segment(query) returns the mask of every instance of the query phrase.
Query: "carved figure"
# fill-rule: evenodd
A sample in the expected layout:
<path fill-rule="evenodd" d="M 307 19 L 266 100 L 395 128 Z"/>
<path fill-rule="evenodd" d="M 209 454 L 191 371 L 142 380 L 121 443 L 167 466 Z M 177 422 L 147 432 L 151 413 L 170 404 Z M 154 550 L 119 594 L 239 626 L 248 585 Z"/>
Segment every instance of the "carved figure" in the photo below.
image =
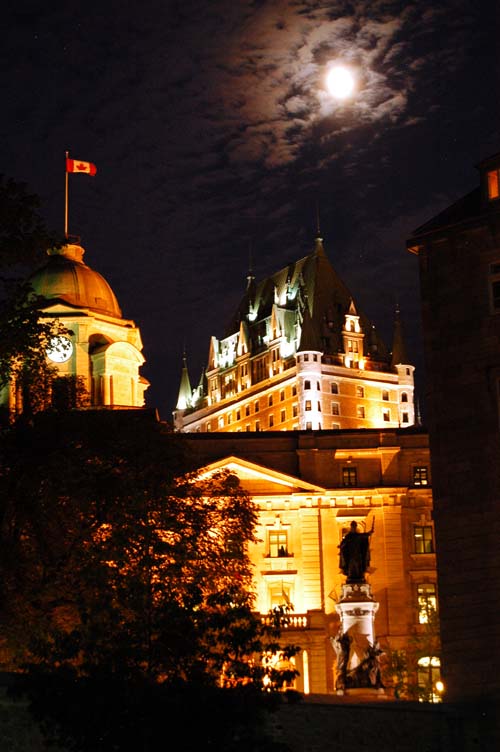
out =
<path fill-rule="evenodd" d="M 348 583 L 365 583 L 365 574 L 370 564 L 370 537 L 374 531 L 374 520 L 370 532 L 358 532 L 356 521 L 351 521 L 350 530 L 343 538 L 339 546 L 339 566 L 344 575 L 346 575 Z"/>
<path fill-rule="evenodd" d="M 336 676 L 336 690 L 344 690 L 346 686 L 347 668 L 349 659 L 351 642 L 351 638 L 347 633 L 338 635 L 334 638 L 331 638 L 331 642 L 336 654 Z"/>

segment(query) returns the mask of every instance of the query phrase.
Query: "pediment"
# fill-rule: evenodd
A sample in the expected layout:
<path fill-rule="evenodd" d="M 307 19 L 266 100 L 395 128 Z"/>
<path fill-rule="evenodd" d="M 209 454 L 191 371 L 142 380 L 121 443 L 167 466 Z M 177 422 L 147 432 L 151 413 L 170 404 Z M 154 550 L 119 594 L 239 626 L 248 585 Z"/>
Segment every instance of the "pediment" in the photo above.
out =
<path fill-rule="evenodd" d="M 201 476 L 205 476 L 221 470 L 227 470 L 236 475 L 245 491 L 252 495 L 257 495 L 307 493 L 326 493 L 324 488 L 292 476 L 232 455 L 209 464 L 200 471 Z"/>

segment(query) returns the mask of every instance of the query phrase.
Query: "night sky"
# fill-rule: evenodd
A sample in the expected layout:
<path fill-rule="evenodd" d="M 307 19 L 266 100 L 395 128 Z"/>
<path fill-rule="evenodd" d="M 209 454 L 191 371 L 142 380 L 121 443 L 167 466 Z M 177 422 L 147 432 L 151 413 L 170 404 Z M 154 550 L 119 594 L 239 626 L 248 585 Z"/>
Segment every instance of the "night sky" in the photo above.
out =
<path fill-rule="evenodd" d="M 187 351 L 191 380 L 196 383 L 207 357 L 210 335 L 220 337 L 245 287 L 250 253 L 257 280 L 312 251 L 318 209 L 325 251 L 357 301 L 390 345 L 395 304 L 401 308 L 410 358 L 416 365 L 421 401 L 424 390 L 417 259 L 406 251 L 405 242 L 415 228 L 478 184 L 477 161 L 500 150 L 500 113 L 499 12 L 490 0 L 436 0 L 429 2 L 282 0 L 164 0 L 80 2 L 18 2 L 2 13 L 2 43 L 0 47 L 0 173 L 26 183 L 42 200 L 42 211 L 52 229 L 64 231 L 64 154 L 97 164 L 97 176 L 70 175 L 69 233 L 80 235 L 87 263 L 111 283 L 125 316 L 134 320 L 141 329 L 147 363 L 141 371 L 151 383 L 146 402 L 169 421 L 177 395 L 183 347 Z M 355 95 L 343 104 L 332 99 L 325 89 L 325 72 L 334 61 L 349 65 L 358 79 Z"/>

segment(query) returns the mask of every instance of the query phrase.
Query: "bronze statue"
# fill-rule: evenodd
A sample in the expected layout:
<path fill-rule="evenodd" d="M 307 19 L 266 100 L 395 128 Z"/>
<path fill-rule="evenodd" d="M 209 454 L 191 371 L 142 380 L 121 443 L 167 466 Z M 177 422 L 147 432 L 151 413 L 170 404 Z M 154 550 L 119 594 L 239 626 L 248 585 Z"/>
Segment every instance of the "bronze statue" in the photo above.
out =
<path fill-rule="evenodd" d="M 374 530 L 374 518 L 370 532 L 357 532 L 357 524 L 355 521 L 351 522 L 350 531 L 345 535 L 340 544 L 339 549 L 339 566 L 343 574 L 347 576 L 347 583 L 365 583 L 365 574 L 370 564 L 370 537 Z"/>

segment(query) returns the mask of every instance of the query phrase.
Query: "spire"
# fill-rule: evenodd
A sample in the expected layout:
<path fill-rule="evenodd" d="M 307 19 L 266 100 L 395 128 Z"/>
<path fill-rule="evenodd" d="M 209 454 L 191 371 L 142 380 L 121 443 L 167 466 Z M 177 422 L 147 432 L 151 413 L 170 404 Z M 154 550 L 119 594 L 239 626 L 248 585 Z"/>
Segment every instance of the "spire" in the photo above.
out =
<path fill-rule="evenodd" d="M 183 363 L 179 390 L 176 409 L 183 410 L 191 406 L 192 398 L 192 390 L 188 373 L 186 353 L 184 350 L 183 355 Z"/>
<path fill-rule="evenodd" d="M 323 244 L 323 239 L 321 235 L 320 224 L 319 205 L 316 201 L 316 226 L 315 249 L 315 255 L 325 255 Z"/>
<path fill-rule="evenodd" d="M 393 335 L 393 341 L 391 359 L 391 368 L 401 364 L 406 364 L 409 362 L 406 354 L 406 350 L 403 335 L 399 304 L 396 305 Z"/>

